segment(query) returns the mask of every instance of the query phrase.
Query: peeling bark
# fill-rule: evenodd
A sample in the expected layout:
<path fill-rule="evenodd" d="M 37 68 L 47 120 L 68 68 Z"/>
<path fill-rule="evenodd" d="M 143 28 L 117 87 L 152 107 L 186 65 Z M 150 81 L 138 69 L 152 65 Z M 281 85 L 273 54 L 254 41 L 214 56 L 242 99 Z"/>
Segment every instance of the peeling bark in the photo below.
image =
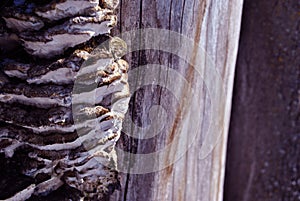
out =
<path fill-rule="evenodd" d="M 101 200 L 110 195 L 114 190 L 119 188 L 119 181 L 116 166 L 115 143 L 119 139 L 124 115 L 127 110 L 129 92 L 127 78 L 128 63 L 115 56 L 119 54 L 112 45 L 118 45 L 113 43 L 98 45 L 107 40 L 115 40 L 107 35 L 116 23 L 116 17 L 114 13 L 117 1 L 72 0 L 46 1 L 24 0 L 26 1 L 8 1 L 3 7 L 1 14 L 1 25 L 0 44 L 14 41 L 12 46 L 1 46 L 0 90 L 0 159 L 4 162 L 1 179 L 3 183 L 0 190 L 0 199 L 15 200 L 24 200 L 47 199 L 48 194 L 52 200 L 61 200 L 70 199 L 79 200 L 80 196 L 87 200 Z M 54 194 L 62 188 L 67 189 L 73 193 L 60 197 Z M 11 184 L 18 181 L 16 185 Z M 85 67 L 80 71 L 81 66 Z"/>

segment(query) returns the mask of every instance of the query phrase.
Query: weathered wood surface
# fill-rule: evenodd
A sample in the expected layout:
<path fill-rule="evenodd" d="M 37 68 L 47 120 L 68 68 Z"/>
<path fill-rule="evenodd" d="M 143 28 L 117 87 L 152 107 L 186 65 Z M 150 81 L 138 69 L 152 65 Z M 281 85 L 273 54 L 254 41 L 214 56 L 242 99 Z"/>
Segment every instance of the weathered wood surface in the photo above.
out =
<path fill-rule="evenodd" d="M 179 161 L 161 171 L 144 174 L 123 174 L 121 180 L 121 190 L 113 195 L 110 200 L 136 201 L 143 200 L 178 200 L 221 201 L 223 197 L 223 187 L 225 163 L 225 156 L 230 113 L 234 72 L 239 36 L 243 0 L 227 0 L 215 1 L 203 0 L 199 1 L 185 0 L 148 1 L 136 0 L 127 1 L 121 0 L 118 21 L 119 30 L 115 31 L 114 35 L 124 32 L 142 28 L 159 28 L 172 30 L 180 33 L 194 40 L 195 44 L 189 48 L 197 50 L 196 43 L 200 44 L 209 56 L 223 79 L 225 94 L 220 101 L 226 103 L 220 115 L 223 120 L 222 131 L 222 136 L 212 153 L 203 159 L 200 153 L 204 133 L 209 123 L 209 115 L 206 115 L 207 110 L 211 110 L 209 103 L 209 95 L 202 80 L 191 70 L 189 66 L 173 55 L 166 53 L 151 51 L 136 51 L 126 57 L 130 64 L 131 70 L 135 69 L 142 65 L 151 64 L 162 64 L 174 69 L 184 75 L 189 83 L 197 88 L 193 93 L 201 110 L 199 114 L 199 122 L 200 129 L 198 130 L 200 137 Z M 185 115 L 176 112 L 176 100 L 172 100 L 172 94 L 156 86 L 148 86 L 132 95 L 130 113 L 136 123 L 142 126 L 149 124 L 148 113 L 150 106 L 155 104 L 164 106 L 169 116 L 178 118 L 172 129 L 148 140 L 139 140 L 128 137 L 124 134 L 119 142 L 119 148 L 136 153 L 148 153 L 160 149 L 172 141 L 172 136 L 180 133 L 181 123 L 189 124 L 184 121 Z M 145 67 L 136 71 L 138 79 L 134 80 L 137 84 L 142 82 L 149 74 L 149 68 L 145 74 Z M 139 160 L 130 165 L 143 167 Z M 204 58 L 206 63 L 209 63 L 208 58 Z M 178 89 L 182 83 L 178 82 Z M 134 128 L 131 132 L 137 132 Z M 188 137 L 192 133 L 186 133 Z M 209 67 L 204 65 L 204 69 Z"/>
<path fill-rule="evenodd" d="M 295 201 L 300 199 L 300 165 L 300 101 L 299 97 L 300 81 L 300 61 L 299 30 L 300 21 L 299 12 L 299 1 L 289 0 L 270 1 L 266 0 L 245 0 L 240 43 L 236 74 L 231 122 L 229 135 L 228 152 L 225 185 L 225 201 Z"/>

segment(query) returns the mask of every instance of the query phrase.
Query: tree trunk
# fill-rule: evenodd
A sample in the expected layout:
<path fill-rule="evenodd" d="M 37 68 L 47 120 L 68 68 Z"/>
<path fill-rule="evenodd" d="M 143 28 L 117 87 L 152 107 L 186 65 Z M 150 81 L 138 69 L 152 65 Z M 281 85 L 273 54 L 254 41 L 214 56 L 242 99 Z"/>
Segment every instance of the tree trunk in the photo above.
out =
<path fill-rule="evenodd" d="M 136 139 L 123 134 L 117 146 L 129 152 L 141 154 L 150 153 L 163 149 L 168 144 L 176 142 L 176 135 L 187 139 L 188 143 L 194 140 L 193 144 L 187 148 L 182 157 L 171 165 L 159 171 L 140 174 L 132 174 L 137 166 L 144 170 L 150 165 L 139 157 L 128 159 L 130 163 L 127 173 L 122 175 L 121 183 L 122 189 L 115 194 L 110 200 L 185 200 L 222 201 L 227 134 L 230 112 L 232 88 L 240 25 L 242 6 L 242 1 L 188 1 L 135 1 L 120 1 L 118 31 L 114 30 L 115 35 L 136 29 L 153 28 L 160 28 L 175 31 L 191 39 L 193 43 L 186 51 L 196 53 L 198 45 L 204 49 L 207 57 L 202 57 L 204 65 L 200 66 L 204 69 L 199 75 L 194 66 L 189 65 L 183 61 L 190 62 L 195 58 L 191 55 L 175 55 L 165 51 L 165 46 L 155 49 L 163 51 L 145 50 L 136 51 L 126 57 L 130 64 L 132 76 L 129 72 L 129 81 L 132 95 L 130 105 L 129 117 L 140 127 L 151 125 L 148 114 L 152 105 L 158 105 L 164 108 L 170 118 L 162 121 L 171 124 L 171 129 L 160 132 L 154 129 L 151 139 L 143 139 L 147 132 L 141 131 L 134 126 L 127 131 L 130 135 L 135 135 Z M 219 101 L 220 105 L 224 102 L 224 108 L 218 114 L 222 120 L 222 125 L 219 129 L 222 133 L 215 148 L 209 155 L 203 156 L 203 142 L 206 136 L 210 118 L 213 114 L 211 99 L 206 78 L 212 75 L 206 72 L 215 67 L 223 79 L 224 93 Z M 154 84 L 143 86 L 144 80 L 156 74 L 158 79 L 173 83 L 165 74 L 171 75 L 173 69 L 179 72 L 194 89 L 191 101 L 194 105 L 194 113 L 180 113 L 178 106 L 184 98 L 175 100 L 174 95 L 176 90 L 171 92 L 163 86 L 158 87 L 153 77 Z M 160 64 L 168 67 L 159 69 L 139 67 L 151 64 Z M 192 127 L 199 124 L 199 130 L 184 131 L 184 126 Z M 183 86 L 178 77 L 175 84 L 178 89 Z M 181 89 L 184 97 L 192 92 Z M 153 44 L 160 39 L 154 36 Z M 173 158 L 175 154 L 168 154 L 169 158 Z M 141 36 L 141 43 L 146 43 Z M 195 134 L 198 139 L 192 139 Z M 188 109 L 193 112 L 192 106 Z M 193 123 L 193 118 L 198 119 Z M 211 62 L 213 66 L 207 65 Z"/>
<path fill-rule="evenodd" d="M 105 69 L 92 78 L 104 82 L 92 87 L 99 89 L 100 100 L 96 109 L 89 99 L 75 94 L 86 94 L 83 85 L 87 85 L 91 80 L 76 74 L 80 65 L 86 54 L 91 54 L 90 50 L 105 40 L 103 36 L 90 39 L 83 37 L 94 31 L 96 35 L 107 33 L 114 24 L 114 18 L 110 11 L 114 9 L 113 1 L 101 1 L 100 7 L 109 9 L 103 12 L 104 18 L 94 23 L 108 25 L 86 31 L 85 23 L 93 23 L 95 19 L 85 19 L 86 14 L 94 17 L 95 8 L 89 4 L 87 10 L 74 7 L 60 11 L 46 12 L 65 0 L 48 7 L 47 3 L 30 0 L 24 2 L 13 1 L 3 7 L 10 7 L 19 12 L 19 3 L 23 12 L 29 12 L 31 24 L 20 28 L 20 22 L 11 24 L 6 20 L 18 16 L 11 12 L 12 16 L 7 13 L 3 35 L 18 44 L 21 38 L 22 44 L 20 54 L 13 54 L 7 49 L 3 59 L 11 58 L 13 62 L 4 60 L 2 88 L 3 93 L 1 115 L 3 143 L 1 159 L 5 165 L 2 170 L 7 174 L 19 174 L 14 177 L 4 176 L 4 183 L 11 184 L 6 180 L 25 177 L 15 188 L 3 187 L 3 199 L 11 196 L 16 192 L 14 199 L 21 197 L 36 200 L 42 195 L 59 189 L 47 197 L 55 200 L 78 199 L 72 193 L 91 199 L 104 199 L 118 187 L 116 173 L 112 167 L 107 169 L 103 166 L 117 161 L 118 170 L 122 172 L 119 190 L 111 196 L 109 200 L 181 200 L 222 201 L 226 147 L 230 113 L 234 72 L 239 36 L 242 7 L 242 0 L 222 1 L 172 1 L 121 1 L 118 10 L 118 30 L 114 30 L 114 35 L 119 35 L 127 43 L 129 52 L 125 58 L 130 63 L 129 82 L 132 95 L 129 104 L 129 110 L 117 148 L 117 160 L 113 147 L 120 134 L 120 124 L 101 124 L 100 129 L 108 126 L 110 131 L 117 130 L 114 136 L 106 136 L 105 130 L 100 130 L 100 137 L 94 135 L 89 137 L 102 149 L 100 160 L 106 162 L 97 167 L 93 164 L 82 171 L 78 170 L 79 162 L 69 165 L 70 162 L 85 153 L 84 145 L 74 148 L 67 142 L 75 142 L 83 127 L 76 132 L 70 132 L 69 125 L 83 125 L 74 116 L 74 109 L 82 109 L 80 115 L 86 117 L 92 111 L 94 117 L 106 116 L 113 108 L 120 112 L 119 116 L 109 116 L 103 120 L 122 119 L 127 106 L 126 64 L 118 59 L 113 49 L 119 50 L 124 43 L 120 42 L 114 49 L 110 47 L 116 39 L 110 39 L 108 46 L 103 47 L 92 57 L 102 68 L 107 67 L 105 62 L 109 59 L 109 69 Z M 49 72 L 57 70 L 69 64 L 69 60 L 73 61 L 77 71 L 60 76 L 43 76 Z M 66 113 L 70 114 L 69 98 L 73 92 L 73 118 L 66 119 Z M 57 43 L 47 39 L 58 34 L 64 34 L 67 29 L 67 35 Z M 40 9 L 32 11 L 29 2 L 39 3 Z M 75 75 L 79 81 L 72 91 Z M 76 14 L 84 17 L 69 21 Z M 29 156 L 25 163 L 20 165 L 20 160 Z M 91 157 L 84 157 L 82 161 L 87 162 Z M 95 0 L 84 1 L 94 5 Z M 71 191 L 70 186 L 81 192 Z M 87 104 L 89 107 L 85 109 L 80 107 Z M 42 174 L 36 174 L 37 170 L 42 170 Z M 115 91 L 119 86 L 122 93 Z M 87 51 L 79 54 L 77 50 Z M 16 166 L 16 171 L 9 170 Z M 14 30 L 8 34 L 6 30 Z M 64 150 L 55 154 L 56 150 Z M 68 189 L 67 193 L 63 193 L 64 189 Z M 158 28 L 162 30 L 143 28 Z M 38 97 L 33 102 L 32 97 Z M 31 177 L 24 176 L 24 172 Z M 46 162 L 51 164 L 45 167 Z M 48 147 L 53 148 L 47 152 Z"/>

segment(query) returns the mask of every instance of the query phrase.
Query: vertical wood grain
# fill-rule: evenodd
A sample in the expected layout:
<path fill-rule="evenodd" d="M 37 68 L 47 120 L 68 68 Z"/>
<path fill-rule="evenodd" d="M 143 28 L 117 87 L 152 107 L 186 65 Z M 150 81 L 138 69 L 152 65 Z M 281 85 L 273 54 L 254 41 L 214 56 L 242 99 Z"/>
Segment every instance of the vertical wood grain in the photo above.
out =
<path fill-rule="evenodd" d="M 126 31 L 143 28 L 161 28 L 175 31 L 194 40 L 195 46 L 190 48 L 196 49 L 196 42 L 203 47 L 222 76 L 225 89 L 225 114 L 220 114 L 224 120 L 222 137 L 212 153 L 204 159 L 200 158 L 199 147 L 201 147 L 202 139 L 196 142 L 180 160 L 162 171 L 141 175 L 123 174 L 121 180 L 121 190 L 112 196 L 111 200 L 127 201 L 154 200 L 222 201 L 222 199 L 228 124 L 230 115 L 233 80 L 238 43 L 242 8 L 242 0 L 203 0 L 199 1 L 185 0 L 168 0 L 164 1 L 148 0 L 121 0 L 119 11 L 119 23 L 114 35 Z M 209 107 L 209 95 L 202 80 L 190 70 L 188 65 L 183 63 L 173 55 L 151 51 L 139 51 L 131 54 L 126 57 L 132 69 L 142 65 L 154 63 L 166 65 L 182 73 L 199 90 L 195 90 L 195 96 L 199 97 L 199 107 L 203 107 L 203 113 L 205 113 L 205 106 Z M 161 89 L 156 89 L 152 85 L 149 89 L 132 96 L 131 102 L 132 106 L 129 112 L 135 116 L 137 108 L 142 111 L 156 98 L 159 104 L 168 104 L 170 115 L 177 115 L 172 113 L 172 108 L 176 107 L 176 101 L 170 101 L 170 95 Z M 172 131 L 147 141 L 133 139 L 123 136 L 119 142 L 119 147 L 139 153 L 151 152 L 160 148 L 172 140 Z M 201 128 L 199 132 L 204 131 L 207 127 L 208 120 L 204 119 L 199 123 Z M 147 114 L 139 113 L 142 124 L 146 118 Z M 142 81 L 144 75 L 141 69 L 137 82 Z M 175 125 L 174 130 L 178 129 Z M 158 79 L 166 79 L 162 77 Z"/>

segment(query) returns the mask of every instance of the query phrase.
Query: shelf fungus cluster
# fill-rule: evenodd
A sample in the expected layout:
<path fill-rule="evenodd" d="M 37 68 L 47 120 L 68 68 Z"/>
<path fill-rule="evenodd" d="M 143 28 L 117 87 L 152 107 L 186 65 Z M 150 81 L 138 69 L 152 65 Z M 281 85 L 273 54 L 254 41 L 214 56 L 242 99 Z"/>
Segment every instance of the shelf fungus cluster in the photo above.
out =
<path fill-rule="evenodd" d="M 0 159 L 4 162 L 3 167 L 9 167 L 7 175 L 1 176 L 2 183 L 0 199 L 15 200 L 39 199 L 63 188 L 74 190 L 78 195 L 78 199 L 95 200 L 100 200 L 110 195 L 119 185 L 114 145 L 120 136 L 123 119 L 128 107 L 129 93 L 127 78 L 128 64 L 119 57 L 126 51 L 126 45 L 121 39 L 109 36 L 111 30 L 116 24 L 116 17 L 114 11 L 118 3 L 114 0 L 10 0 L 3 4 L 1 8 L 0 33 L 0 136 Z M 16 175 L 23 175 L 24 182 Z M 4 181 L 15 185 L 7 186 Z"/>

